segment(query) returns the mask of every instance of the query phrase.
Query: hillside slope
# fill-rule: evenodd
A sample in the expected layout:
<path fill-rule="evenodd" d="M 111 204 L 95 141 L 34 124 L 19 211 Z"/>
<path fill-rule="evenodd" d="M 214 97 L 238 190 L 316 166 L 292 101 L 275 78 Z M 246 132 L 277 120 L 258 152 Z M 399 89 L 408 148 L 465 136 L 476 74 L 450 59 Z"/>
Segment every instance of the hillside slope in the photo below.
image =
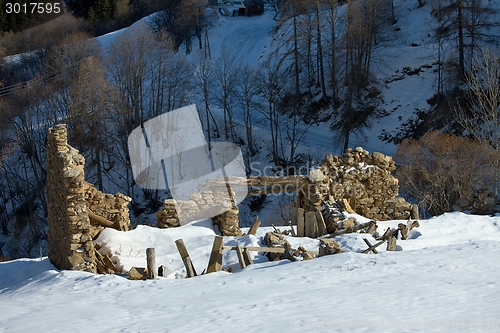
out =
<path fill-rule="evenodd" d="M 119 332 L 260 332 L 309 331 L 352 332 L 493 332 L 498 330 L 499 289 L 500 269 L 495 263 L 500 247 L 500 217 L 471 216 L 460 213 L 452 213 L 419 222 L 422 226 L 413 232 L 410 240 L 397 242 L 404 251 L 386 252 L 381 245 L 379 255 L 358 253 L 366 248 L 360 233 L 336 238 L 347 253 L 292 263 L 287 260 L 276 262 L 265 262 L 264 257 L 254 253 L 255 264 L 240 270 L 234 253 L 225 252 L 223 265 L 233 265 L 233 273 L 219 272 L 183 280 L 185 273 L 173 240 L 183 238 L 199 273 L 206 267 L 214 233 L 208 225 L 199 223 L 166 230 L 144 227 L 128 232 L 107 231 L 101 237 L 127 268 L 132 264 L 145 266 L 145 247 L 155 246 L 158 264 L 165 264 L 170 270 L 169 277 L 153 281 L 131 281 L 117 275 L 95 275 L 80 272 L 55 270 L 47 259 L 22 259 L 0 264 L 0 331 L 11 332 L 43 331 L 48 332 L 74 331 Z M 237 238 L 225 237 L 224 244 L 257 244 L 266 230 L 261 228 L 256 236 Z M 294 248 L 300 244 L 313 249 L 318 240 L 288 238 Z M 398 223 L 394 221 L 381 224 L 380 229 Z"/>

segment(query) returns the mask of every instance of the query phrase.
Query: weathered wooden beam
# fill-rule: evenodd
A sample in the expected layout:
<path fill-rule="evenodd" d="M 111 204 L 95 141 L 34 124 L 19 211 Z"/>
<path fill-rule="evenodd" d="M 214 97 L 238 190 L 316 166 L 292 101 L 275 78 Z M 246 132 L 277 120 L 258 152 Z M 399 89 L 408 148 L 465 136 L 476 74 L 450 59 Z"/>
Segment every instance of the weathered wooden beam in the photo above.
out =
<path fill-rule="evenodd" d="M 387 240 L 388 244 L 387 245 L 387 251 L 396 251 L 396 242 L 397 238 L 394 236 L 389 236 Z"/>
<path fill-rule="evenodd" d="M 248 235 L 255 235 L 257 230 L 259 227 L 261 223 L 261 222 L 257 215 L 256 217 L 250 228 L 248 232 Z"/>
<path fill-rule="evenodd" d="M 317 211 L 315 212 L 317 223 L 317 235 L 318 237 L 323 235 L 326 231 L 326 225 L 322 214 L 321 211 Z"/>
<path fill-rule="evenodd" d="M 401 238 L 402 240 L 406 240 L 408 237 L 409 229 L 405 224 L 401 223 L 399 223 L 398 226 L 398 228 L 401 234 Z"/>
<path fill-rule="evenodd" d="M 146 270 L 145 268 L 135 267 L 131 267 L 130 271 L 129 269 L 128 279 L 133 280 L 146 280 L 147 278 Z"/>
<path fill-rule="evenodd" d="M 388 227 L 387 229 L 381 237 L 377 238 L 377 240 L 386 240 L 392 235 L 394 231 L 390 228 L 392 227 Z"/>
<path fill-rule="evenodd" d="M 207 273 L 211 273 L 213 272 L 220 271 L 222 268 L 222 259 L 223 241 L 223 237 L 221 236 L 215 236 L 215 237 L 212 249 L 211 254 L 207 268 Z"/>
<path fill-rule="evenodd" d="M 293 226 L 290 222 L 288 222 L 288 226 L 290 226 L 290 232 L 292 237 L 296 237 L 297 236 L 295 230 Z"/>
<path fill-rule="evenodd" d="M 317 223 L 316 216 L 315 212 L 310 211 L 305 213 L 305 235 L 306 237 L 315 238 L 317 237 Z"/>
<path fill-rule="evenodd" d="M 366 233 L 371 234 L 373 236 L 375 234 L 376 230 L 378 227 L 375 221 L 371 221 L 371 222 L 370 226 L 367 229 Z"/>
<path fill-rule="evenodd" d="M 305 235 L 305 228 L 304 213 L 304 209 L 302 208 L 298 208 L 297 211 L 297 236 L 300 237 L 304 237 Z"/>
<path fill-rule="evenodd" d="M 243 257 L 246 265 L 253 265 L 254 263 L 252 257 L 248 248 L 244 248 L 243 251 Z"/>
<path fill-rule="evenodd" d="M 186 248 L 182 239 L 179 239 L 175 241 L 177 247 L 186 269 L 187 275 L 188 278 L 192 277 L 197 276 L 197 274 L 193 264 L 190 258 Z"/>
<path fill-rule="evenodd" d="M 240 269 L 242 269 L 246 267 L 245 259 L 244 259 L 241 246 L 236 246 L 236 252 L 240 267 Z"/>
<path fill-rule="evenodd" d="M 301 187 L 305 184 L 307 184 L 307 178 L 304 176 L 294 175 L 296 176 L 277 177 L 267 176 L 245 178 L 239 177 L 229 177 L 226 179 L 221 178 L 221 179 L 210 180 L 203 184 L 202 186 L 210 187 L 212 189 L 218 189 L 225 190 L 227 185 L 231 186 L 232 188 L 245 187 L 249 188 L 248 192 L 236 192 L 236 196 L 249 195 L 271 194 L 288 193 L 298 192 Z"/>
<path fill-rule="evenodd" d="M 369 246 L 363 253 L 369 253 L 371 250 L 374 254 L 378 254 L 376 248 L 385 242 L 385 240 L 379 242 L 374 245 L 373 245 L 365 238 L 363 238 L 364 242 Z"/>
<path fill-rule="evenodd" d="M 87 213 L 89 217 L 91 223 L 95 225 L 95 224 L 100 225 L 106 227 L 114 227 L 114 222 L 112 222 L 94 213 L 87 207 Z"/>
<path fill-rule="evenodd" d="M 243 246 L 242 249 L 247 249 L 248 251 L 263 252 L 283 253 L 284 252 L 284 248 L 280 247 L 257 247 L 247 246 Z M 223 246 L 223 250 L 225 251 L 230 250 L 236 250 L 236 246 Z"/>
<path fill-rule="evenodd" d="M 158 276 L 163 277 L 165 277 L 166 278 L 168 274 L 168 268 L 166 266 L 162 265 L 161 264 L 158 268 Z"/>
<path fill-rule="evenodd" d="M 354 227 L 347 229 L 343 229 L 334 233 L 323 236 L 322 238 L 330 238 L 341 235 L 347 233 L 353 233 L 365 228 L 369 226 L 372 221 L 364 223 L 362 223 L 354 226 Z"/>
<path fill-rule="evenodd" d="M 147 272 L 147 275 L 148 279 L 152 279 L 156 280 L 157 278 L 157 273 L 155 257 L 155 249 L 153 248 L 147 248 L 146 251 Z"/>
<path fill-rule="evenodd" d="M 420 227 L 420 225 L 418 221 L 413 221 L 411 224 L 410 230 L 414 229 L 415 228 Z"/>

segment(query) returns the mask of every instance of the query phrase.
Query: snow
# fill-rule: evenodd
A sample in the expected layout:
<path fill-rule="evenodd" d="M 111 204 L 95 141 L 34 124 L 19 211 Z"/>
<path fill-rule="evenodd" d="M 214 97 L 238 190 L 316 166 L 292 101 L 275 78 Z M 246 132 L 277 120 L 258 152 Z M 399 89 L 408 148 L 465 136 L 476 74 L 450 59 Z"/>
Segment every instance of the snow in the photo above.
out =
<path fill-rule="evenodd" d="M 81 272 L 56 270 L 47 259 L 22 259 L 0 263 L 0 332 L 60 331 L 137 332 L 235 332 L 309 332 L 313 331 L 344 332 L 463 332 L 498 331 L 498 324 L 500 268 L 497 263 L 500 246 L 500 217 L 476 216 L 459 213 L 449 213 L 421 222 L 408 241 L 397 240 L 403 251 L 386 252 L 383 245 L 378 248 L 379 254 L 361 254 L 366 247 L 362 240 L 363 234 L 352 234 L 336 237 L 346 253 L 293 263 L 288 261 L 267 262 L 264 256 L 254 253 L 255 264 L 232 273 L 218 272 L 185 279 L 185 272 L 174 241 L 182 237 L 199 274 L 206 267 L 215 231 L 207 220 L 172 229 L 158 229 L 142 225 L 128 233 L 107 229 L 99 237 L 119 258 L 125 269 L 131 265 L 145 266 L 145 248 L 155 246 L 158 264 L 165 264 L 170 272 L 168 277 L 144 281 L 131 281 L 119 275 L 95 275 Z M 257 236 L 223 237 L 226 245 L 262 245 L 262 236 L 272 228 L 259 228 Z M 293 247 L 304 246 L 309 249 L 317 249 L 318 240 L 288 237 Z M 234 251 L 225 251 L 223 265 L 238 265 Z M 402 221 L 379 222 L 379 229 L 395 226 Z M 361 216 L 353 216 L 360 222 L 366 221 Z"/>
<path fill-rule="evenodd" d="M 210 220 L 198 221 L 174 229 L 158 229 L 142 225 L 128 232 L 105 229 L 97 241 L 127 270 L 134 266 L 145 267 L 145 248 L 155 247 L 157 265 L 168 266 L 168 277 L 145 281 L 131 281 L 120 275 L 100 275 L 55 269 L 48 259 L 21 259 L 0 263 L 0 332 L 59 332 L 63 331 L 132 332 L 315 332 L 500 332 L 497 316 L 500 309 L 500 267 L 497 263 L 500 251 L 500 216 L 477 216 L 455 212 L 420 221 L 420 227 L 410 232 L 410 239 L 398 242 L 398 252 L 386 252 L 384 244 L 377 249 L 379 254 L 361 254 L 367 248 L 363 236 L 373 244 L 377 241 L 367 234 L 351 234 L 335 237 L 346 253 L 293 263 L 287 261 L 269 262 L 263 253 L 252 252 L 254 264 L 240 270 L 234 251 L 224 251 L 223 265 L 232 267 L 233 273 L 219 272 L 186 279 L 186 273 L 174 240 L 183 239 L 198 274 L 206 268 L 214 237 L 219 233 Z M 351 139 L 351 146 L 393 155 L 397 146 L 377 138 L 385 130 L 392 134 L 419 109 L 428 108 L 426 101 L 435 93 L 437 51 L 431 42 L 430 5 L 418 8 L 415 0 L 395 0 L 396 23 L 390 42 L 374 51 L 373 60 L 381 86 L 386 116 L 376 120 L 365 133 L 369 141 Z M 228 49 L 243 64 L 259 65 L 272 51 L 272 32 L 275 28 L 274 13 L 266 12 L 263 16 L 243 17 L 221 17 L 209 32 L 210 46 L 213 59 Z M 312 126 L 296 153 L 308 153 L 314 159 L 321 159 L 328 153 L 338 153 L 328 122 Z M 263 235 L 273 228 L 261 227 L 255 236 L 224 237 L 224 245 L 264 246 Z M 291 247 L 318 250 L 319 239 L 288 237 Z M 99 37 L 100 44 L 107 49 L 127 28 Z M 275 200 L 267 204 L 267 208 L 258 215 L 265 223 L 277 210 Z M 267 125 L 256 117 L 256 130 L 263 146 Z M 379 232 L 407 221 L 379 222 Z M 424 66 L 419 74 L 409 76 L 403 72 L 404 67 L 417 68 Z M 369 221 L 361 216 L 346 214 L 361 223 Z M 132 26 L 144 24 L 145 18 Z M 268 166 L 262 156 L 262 164 Z"/>

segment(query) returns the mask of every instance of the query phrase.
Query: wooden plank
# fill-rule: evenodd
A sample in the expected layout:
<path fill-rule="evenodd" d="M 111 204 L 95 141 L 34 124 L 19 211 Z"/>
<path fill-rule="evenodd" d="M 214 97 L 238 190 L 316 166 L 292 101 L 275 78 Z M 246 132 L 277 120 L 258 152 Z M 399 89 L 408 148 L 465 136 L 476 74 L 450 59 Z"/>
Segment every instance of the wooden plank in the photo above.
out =
<path fill-rule="evenodd" d="M 413 221 L 411 225 L 410 230 L 412 230 L 414 228 L 420 227 L 420 225 L 418 221 Z"/>
<path fill-rule="evenodd" d="M 372 235 L 373 236 L 376 231 L 376 230 L 378 227 L 375 221 L 371 221 L 371 223 L 367 230 L 367 233 Z"/>
<path fill-rule="evenodd" d="M 372 248 L 373 245 L 365 238 L 363 238 L 363 241 L 368 245 L 368 249 L 363 252 L 363 253 L 367 253 L 371 251 L 375 254 L 379 254 L 378 253 L 375 248 Z"/>
<path fill-rule="evenodd" d="M 131 267 L 130 271 L 129 269 L 128 279 L 131 280 L 146 280 L 147 278 L 147 276 L 145 270 L 147 269 L 143 268 L 135 267 Z"/>
<path fill-rule="evenodd" d="M 255 235 L 257 230 L 259 227 L 261 223 L 261 222 L 257 215 L 249 230 L 247 234 L 250 235 Z"/>
<path fill-rule="evenodd" d="M 243 252 L 243 256 L 246 266 L 254 264 L 252 257 L 248 248 L 244 248 Z"/>
<path fill-rule="evenodd" d="M 393 236 L 389 236 L 387 240 L 388 244 L 387 245 L 387 251 L 396 251 L 396 240 L 397 238 Z"/>
<path fill-rule="evenodd" d="M 326 231 L 326 225 L 322 214 L 321 211 L 317 211 L 315 212 L 317 223 L 317 230 L 318 230 L 317 234 L 318 236 L 322 236 Z"/>
<path fill-rule="evenodd" d="M 401 234 L 401 238 L 402 240 L 406 240 L 408 237 L 409 229 L 405 224 L 401 223 L 399 223 L 398 226 L 398 228 Z"/>
<path fill-rule="evenodd" d="M 155 257 L 155 249 L 153 248 L 147 248 L 146 251 L 147 272 L 147 274 L 148 279 L 157 279 L 157 273 Z"/>
<path fill-rule="evenodd" d="M 306 237 L 315 238 L 317 237 L 317 222 L 315 214 L 315 212 L 306 212 L 305 215 L 305 235 Z"/>
<path fill-rule="evenodd" d="M 245 246 L 241 248 L 243 249 L 247 249 L 249 251 L 264 252 L 283 253 L 284 251 L 285 250 L 281 247 L 257 247 Z M 223 250 L 225 251 L 230 250 L 236 250 L 236 246 L 223 246 Z"/>
<path fill-rule="evenodd" d="M 246 267 L 245 259 L 244 259 L 241 246 L 236 246 L 236 252 L 239 262 L 240 268 L 242 269 Z"/>
<path fill-rule="evenodd" d="M 163 277 L 165 277 L 166 278 L 168 274 L 168 268 L 166 266 L 162 265 L 161 264 L 158 268 L 158 276 Z"/>
<path fill-rule="evenodd" d="M 302 208 L 298 208 L 297 211 L 297 236 L 300 237 L 304 237 L 305 235 L 305 228 L 304 213 L 304 209 Z"/>
<path fill-rule="evenodd" d="M 87 213 L 89 217 L 90 222 L 93 224 L 95 224 L 106 227 L 112 227 L 114 226 L 114 222 L 112 222 L 94 213 L 87 207 Z"/>
<path fill-rule="evenodd" d="M 388 227 L 387 229 L 382 236 L 377 239 L 378 240 L 386 240 L 392 235 L 393 231 L 391 228 L 392 227 Z"/>
<path fill-rule="evenodd" d="M 213 272 L 220 271 L 222 268 L 222 259 L 223 241 L 223 237 L 221 236 L 215 236 L 215 237 L 212 249 L 211 254 L 207 268 L 207 273 L 211 273 Z"/>
<path fill-rule="evenodd" d="M 343 229 L 334 233 L 322 236 L 322 238 L 330 238 L 341 235 L 346 233 L 353 232 L 353 233 L 358 231 L 369 226 L 371 222 L 372 221 L 356 225 L 352 228 L 347 229 Z M 379 240 L 381 239 L 376 239 Z"/>
<path fill-rule="evenodd" d="M 374 245 L 373 245 L 365 238 L 363 238 L 364 242 L 370 247 L 364 251 L 362 252 L 365 253 L 369 253 L 371 250 L 374 254 L 378 254 L 378 251 L 375 249 L 386 241 L 384 240 L 379 242 Z"/>
<path fill-rule="evenodd" d="M 175 241 L 178 250 L 185 266 L 188 278 L 192 277 L 197 276 L 197 274 L 193 264 L 190 258 L 186 248 L 182 239 L 179 239 Z"/>
<path fill-rule="evenodd" d="M 102 255 L 99 251 L 95 251 L 96 262 L 98 271 L 98 273 L 105 274 L 113 274 L 117 272 L 118 270 L 114 264 L 111 261 L 107 255 Z"/>

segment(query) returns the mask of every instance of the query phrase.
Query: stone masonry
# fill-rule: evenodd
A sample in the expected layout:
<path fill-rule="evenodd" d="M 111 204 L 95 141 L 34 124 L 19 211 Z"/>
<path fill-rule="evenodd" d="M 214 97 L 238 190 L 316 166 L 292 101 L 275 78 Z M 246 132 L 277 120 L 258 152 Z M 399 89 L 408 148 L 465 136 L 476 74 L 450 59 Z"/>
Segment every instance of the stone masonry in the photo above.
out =
<path fill-rule="evenodd" d="M 177 227 L 181 225 L 178 216 L 178 212 L 186 216 L 188 221 L 194 221 L 210 214 L 211 207 L 224 208 L 227 191 L 220 193 L 213 189 L 211 190 L 205 189 L 199 193 L 194 193 L 190 195 L 189 200 L 184 201 L 178 200 L 168 199 L 164 201 L 163 209 L 156 213 L 157 221 L 157 227 L 162 228 Z M 228 205 L 225 207 L 226 211 L 220 214 L 214 213 L 213 223 L 218 226 L 222 235 L 227 236 L 238 236 L 242 235 L 239 225 L 238 215 L 239 209 L 235 206 Z"/>
<path fill-rule="evenodd" d="M 371 154 L 359 147 L 354 150 L 348 149 L 342 157 L 327 155 L 317 170 L 311 170 L 308 176 L 309 183 L 306 190 L 299 197 L 299 205 L 306 211 L 322 211 L 324 202 L 337 202 L 345 206 L 346 210 L 352 209 L 353 211 L 370 219 L 379 220 L 418 218 L 418 206 L 413 205 L 398 197 L 398 180 L 392 176 L 391 172 L 395 169 L 395 164 L 391 157 L 377 152 Z"/>
<path fill-rule="evenodd" d="M 100 192 L 95 187 L 84 180 L 84 172 L 85 158 L 76 150 L 67 144 L 67 133 L 65 125 L 61 124 L 49 129 L 47 152 L 47 189 L 48 211 L 48 244 L 49 258 L 56 268 L 61 269 L 78 270 L 96 273 L 99 268 L 93 241 L 104 227 L 95 223 L 91 223 L 89 214 L 93 213 L 105 219 L 114 223 L 113 227 L 122 230 L 128 230 L 129 222 L 129 214 L 127 206 L 131 199 L 121 194 L 112 195 Z"/>
<path fill-rule="evenodd" d="M 359 147 L 354 150 L 348 149 L 342 157 L 327 155 L 319 167 L 310 171 L 307 177 L 300 176 L 292 177 L 264 177 L 252 178 L 245 180 L 249 186 L 260 187 L 261 191 L 251 192 L 258 194 L 277 187 L 276 193 L 283 192 L 290 188 L 297 192 L 297 207 L 303 209 L 304 213 L 320 211 L 327 226 L 331 221 L 336 223 L 339 217 L 329 214 L 331 205 L 339 203 L 346 210 L 376 220 L 406 219 L 410 218 L 418 219 L 418 207 L 409 203 L 398 195 L 399 186 L 398 181 L 391 173 L 396 168 L 392 157 L 376 152 L 371 154 L 367 151 Z M 198 212 L 207 209 L 214 204 L 214 199 L 218 196 L 208 191 L 200 193 L 193 193 L 188 201 L 175 201 L 170 199 L 165 201 L 163 210 L 157 212 L 157 225 L 161 228 L 180 226 L 176 209 L 182 212 L 188 212 L 194 221 Z M 238 224 L 238 207 L 228 207 L 228 211 L 213 218 L 214 224 L 218 225 L 222 235 L 227 236 L 238 236 L 242 234 Z"/>

